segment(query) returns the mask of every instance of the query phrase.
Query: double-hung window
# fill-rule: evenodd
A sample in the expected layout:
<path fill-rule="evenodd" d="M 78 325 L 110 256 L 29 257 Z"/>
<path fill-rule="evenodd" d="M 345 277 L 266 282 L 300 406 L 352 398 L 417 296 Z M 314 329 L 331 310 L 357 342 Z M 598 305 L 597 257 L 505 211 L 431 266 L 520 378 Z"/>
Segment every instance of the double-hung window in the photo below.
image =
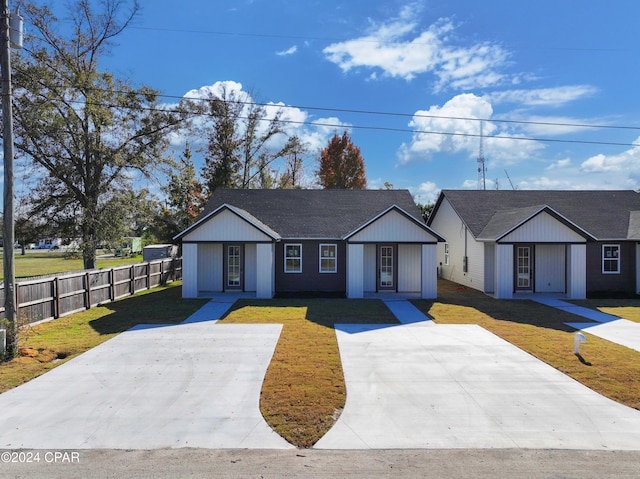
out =
<path fill-rule="evenodd" d="M 337 244 L 320 244 L 319 249 L 319 273 L 337 273 Z"/>
<path fill-rule="evenodd" d="M 449 245 L 448 243 L 444 243 L 444 263 L 445 265 L 449 265 L 450 260 L 449 249 Z"/>
<path fill-rule="evenodd" d="M 620 245 L 614 245 L 606 244 L 602 246 L 602 274 L 620 274 Z"/>
<path fill-rule="evenodd" d="M 302 244 L 285 244 L 284 269 L 284 273 L 302 273 Z"/>

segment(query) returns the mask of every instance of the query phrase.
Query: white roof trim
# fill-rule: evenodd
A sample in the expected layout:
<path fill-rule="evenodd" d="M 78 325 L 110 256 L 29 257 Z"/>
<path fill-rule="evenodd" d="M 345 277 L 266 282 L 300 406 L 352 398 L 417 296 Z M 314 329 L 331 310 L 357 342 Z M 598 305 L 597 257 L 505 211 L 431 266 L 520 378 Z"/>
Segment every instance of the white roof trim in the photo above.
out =
<path fill-rule="evenodd" d="M 282 239 L 280 235 L 246 211 L 228 204 L 223 204 L 199 220 L 188 228 L 172 238 L 176 240 L 180 239 L 199 227 L 206 222 L 218 214 L 223 210 L 228 210 L 230 211 L 260 231 L 274 240 L 279 241 Z"/>
<path fill-rule="evenodd" d="M 347 240 L 393 210 L 397 211 L 418 226 L 436 238 L 437 241 L 447 241 L 441 236 L 424 223 L 421 222 L 401 208 L 394 204 L 389 207 L 351 232 L 342 237 L 343 240 Z"/>

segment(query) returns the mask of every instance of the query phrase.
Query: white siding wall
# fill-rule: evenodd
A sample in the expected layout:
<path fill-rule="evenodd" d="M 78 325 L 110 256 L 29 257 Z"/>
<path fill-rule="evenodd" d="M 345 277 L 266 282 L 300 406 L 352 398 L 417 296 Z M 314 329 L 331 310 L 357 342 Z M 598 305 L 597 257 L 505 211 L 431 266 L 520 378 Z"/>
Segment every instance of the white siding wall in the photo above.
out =
<path fill-rule="evenodd" d="M 224 210 L 207 221 L 188 234 L 183 238 L 183 242 L 204 241 L 236 242 L 267 241 L 271 241 L 271 238 L 240 217 L 228 210 Z"/>
<path fill-rule="evenodd" d="M 417 244 L 398 244 L 398 292 L 421 292 L 421 245 Z"/>
<path fill-rule="evenodd" d="M 547 213 L 541 213 L 529 221 L 522 225 L 514 231 L 500 240 L 501 242 L 549 243 L 572 242 L 587 242 L 584 238 Z"/>
<path fill-rule="evenodd" d="M 417 225 L 400 213 L 392 210 L 372 223 L 349 239 L 352 242 L 378 242 L 382 243 L 411 242 L 431 242 L 435 243 L 437 239 L 427 231 Z"/>
<path fill-rule="evenodd" d="M 367 292 L 375 292 L 377 288 L 377 252 L 375 244 L 364 244 L 364 291 Z"/>
<path fill-rule="evenodd" d="M 535 247 L 535 267 L 534 271 L 535 277 L 535 292 L 544 292 L 565 293 L 565 276 L 566 272 L 565 245 L 549 245 L 537 244 Z"/>
<path fill-rule="evenodd" d="M 586 299 L 586 245 L 569 245 L 568 256 L 568 275 L 567 294 L 570 299 Z"/>
<path fill-rule="evenodd" d="M 275 245 L 271 243 L 262 243 L 256 245 L 256 297 L 262 299 L 272 298 L 274 293 L 274 263 Z"/>
<path fill-rule="evenodd" d="M 362 298 L 364 294 L 364 280 L 363 276 L 364 270 L 364 245 L 360 244 L 348 244 L 347 249 L 347 298 Z"/>
<path fill-rule="evenodd" d="M 184 298 L 198 298 L 198 246 L 194 244 L 184 244 L 183 247 L 182 257 L 183 273 L 182 296 Z"/>
<path fill-rule="evenodd" d="M 437 297 L 437 249 L 436 245 L 422 245 L 421 250 L 421 297 L 424 299 L 433 299 Z"/>
<path fill-rule="evenodd" d="M 484 292 L 484 244 L 477 242 L 466 228 L 446 198 L 441 204 L 436 217 L 430 225 L 432 229 L 445 238 L 449 245 L 450 257 L 450 262 L 448 266 L 444 264 L 444 246 L 439 244 L 437 260 L 438 264 L 442 263 L 442 277 Z M 468 258 L 469 269 L 467 273 L 463 273 L 463 258 L 465 254 L 465 236 L 466 238 L 466 251 Z"/>
<path fill-rule="evenodd" d="M 497 299 L 509 299 L 513 297 L 513 275 L 514 267 L 513 262 L 514 260 L 513 245 L 509 244 L 497 244 L 495 252 L 495 283 L 494 294 Z"/>
<path fill-rule="evenodd" d="M 245 256 L 244 261 L 244 290 L 250 292 L 256 292 L 257 270 L 257 261 L 256 244 L 245 244 L 244 251 Z"/>
<path fill-rule="evenodd" d="M 194 245 L 188 244 L 183 245 L 183 252 L 185 246 L 197 246 L 197 285 L 198 293 L 215 292 L 221 292 L 223 289 L 223 244 L 205 244 Z"/>

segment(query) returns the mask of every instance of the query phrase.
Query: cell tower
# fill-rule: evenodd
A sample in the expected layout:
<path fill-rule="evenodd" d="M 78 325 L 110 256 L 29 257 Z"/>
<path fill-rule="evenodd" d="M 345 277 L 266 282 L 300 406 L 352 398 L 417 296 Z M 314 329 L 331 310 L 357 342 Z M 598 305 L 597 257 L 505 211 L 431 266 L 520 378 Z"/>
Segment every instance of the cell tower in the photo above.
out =
<path fill-rule="evenodd" d="M 481 119 L 480 124 L 480 134 L 479 155 L 477 159 L 478 169 L 477 167 L 478 175 L 478 190 L 486 190 L 486 173 L 485 160 L 483 148 L 483 122 Z"/>

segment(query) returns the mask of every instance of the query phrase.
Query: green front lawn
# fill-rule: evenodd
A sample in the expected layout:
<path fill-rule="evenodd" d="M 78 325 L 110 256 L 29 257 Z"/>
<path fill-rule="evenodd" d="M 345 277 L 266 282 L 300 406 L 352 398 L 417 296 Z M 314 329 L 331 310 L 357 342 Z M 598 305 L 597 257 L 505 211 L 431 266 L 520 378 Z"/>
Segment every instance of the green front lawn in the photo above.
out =
<path fill-rule="evenodd" d="M 250 324 L 267 323 L 283 324 L 283 330 L 264 381 L 260 401 L 260 408 L 268 423 L 281 435 L 293 444 L 301 447 L 310 447 L 333 425 L 345 404 L 346 392 L 334 326 L 338 323 L 395 323 L 395 319 L 382 302 L 373 300 L 314 299 L 310 300 L 243 300 L 236 303 L 221 322 Z M 433 301 L 421 300 L 413 302 L 422 310 L 433 317 L 438 324 L 478 324 L 596 391 L 623 404 L 640 410 L 640 353 L 627 348 L 587 334 L 588 340 L 582 347 L 582 358 L 573 355 L 574 330 L 563 323 L 577 320 L 574 315 L 530 301 L 495 300 L 479 292 L 440 280 L 438 300 Z M 39 354 L 34 358 L 20 358 L 0 366 L 0 391 L 5 391 L 43 373 L 63 361 L 51 362 L 56 358 L 70 358 L 139 323 L 179 323 L 204 304 L 206 300 L 182 300 L 177 282 L 165 288 L 159 288 L 100 307 L 36 326 L 22 332 L 20 346 L 34 348 Z"/>
<path fill-rule="evenodd" d="M 79 271 L 84 269 L 83 260 L 80 258 L 67 259 L 64 252 L 30 252 L 24 255 L 20 255 L 20 250 L 16 249 L 14 257 L 15 273 L 16 278 L 21 278 L 60 273 Z M 142 255 L 122 258 L 120 257 L 102 258 L 97 260 L 97 268 L 106 268 L 140 262 L 142 261 Z M 0 267 L 0 280 L 3 279 L 4 271 Z"/>

